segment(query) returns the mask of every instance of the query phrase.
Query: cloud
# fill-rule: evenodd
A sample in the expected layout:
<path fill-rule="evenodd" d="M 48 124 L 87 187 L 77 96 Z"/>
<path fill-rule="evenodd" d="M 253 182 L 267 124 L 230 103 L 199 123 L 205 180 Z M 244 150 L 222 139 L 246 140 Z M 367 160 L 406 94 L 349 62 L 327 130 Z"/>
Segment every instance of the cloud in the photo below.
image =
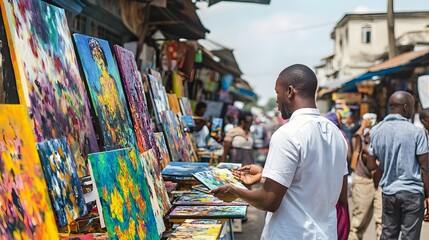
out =
<path fill-rule="evenodd" d="M 360 5 L 356 7 L 353 12 L 356 13 L 366 13 L 370 12 L 370 10 L 367 6 L 361 5 Z"/>

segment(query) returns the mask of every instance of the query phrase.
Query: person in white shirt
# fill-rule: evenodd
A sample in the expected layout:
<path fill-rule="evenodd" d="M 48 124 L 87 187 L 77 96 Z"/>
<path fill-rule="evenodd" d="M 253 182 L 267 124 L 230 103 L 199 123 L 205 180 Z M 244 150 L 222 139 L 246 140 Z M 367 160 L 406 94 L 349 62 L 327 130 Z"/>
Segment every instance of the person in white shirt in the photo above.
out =
<path fill-rule="evenodd" d="M 286 68 L 280 73 L 275 85 L 278 107 L 283 119 L 290 118 L 289 122 L 282 126 L 273 134 L 270 144 L 268 155 L 264 169 L 254 165 L 248 165 L 235 172 L 236 176 L 246 184 L 252 184 L 263 180 L 262 187 L 254 190 L 242 189 L 229 184 L 220 187 L 211 191 L 218 198 L 228 202 L 241 198 L 257 208 L 268 212 L 261 239 L 337 239 L 337 218 L 335 206 L 341 194 L 341 201 L 347 201 L 347 175 L 347 164 L 345 160 L 347 155 L 347 143 L 339 129 L 327 119 L 320 116 L 320 111 L 316 108 L 315 97 L 317 86 L 317 78 L 311 69 L 301 64 L 297 64 Z"/>

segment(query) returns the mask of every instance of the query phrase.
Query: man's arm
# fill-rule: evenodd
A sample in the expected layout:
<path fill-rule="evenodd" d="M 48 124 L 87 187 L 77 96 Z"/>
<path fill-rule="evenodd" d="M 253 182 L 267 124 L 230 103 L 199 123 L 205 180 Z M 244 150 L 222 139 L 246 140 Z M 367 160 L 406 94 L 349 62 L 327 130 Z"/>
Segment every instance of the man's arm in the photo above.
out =
<path fill-rule="evenodd" d="M 372 179 L 373 177 L 374 187 L 377 188 L 378 188 L 380 179 L 381 179 L 382 175 L 381 169 L 379 167 L 376 162 L 376 157 L 369 154 L 368 157 L 366 164 L 367 168 L 371 173 Z"/>
<path fill-rule="evenodd" d="M 233 201 L 237 198 L 241 198 L 253 206 L 261 210 L 275 212 L 279 207 L 286 192 L 288 188 L 268 178 L 266 178 L 261 188 L 254 190 L 242 189 L 230 184 L 222 186 L 216 189 L 210 191 L 216 197 L 224 201 L 229 202 Z"/>
<path fill-rule="evenodd" d="M 423 180 L 425 191 L 425 198 L 429 198 L 429 153 L 425 153 L 427 154 L 419 155 L 418 154 L 417 158 L 421 168 L 421 175 Z"/>

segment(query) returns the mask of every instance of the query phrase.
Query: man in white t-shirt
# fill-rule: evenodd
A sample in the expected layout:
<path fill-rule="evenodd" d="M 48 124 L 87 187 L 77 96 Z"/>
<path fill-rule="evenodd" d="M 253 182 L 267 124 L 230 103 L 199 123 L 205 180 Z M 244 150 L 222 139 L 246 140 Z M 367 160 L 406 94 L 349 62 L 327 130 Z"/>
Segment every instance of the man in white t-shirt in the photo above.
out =
<path fill-rule="evenodd" d="M 263 183 L 261 188 L 253 190 L 242 189 L 228 184 L 213 190 L 212 193 L 217 197 L 225 201 L 231 201 L 237 198 L 241 198 L 257 208 L 268 211 L 264 228 L 261 239 L 337 239 L 337 218 L 335 206 L 339 199 L 340 193 L 347 192 L 347 164 L 345 160 L 347 156 L 347 144 L 341 132 L 333 123 L 321 116 L 315 102 L 315 95 L 317 87 L 317 78 L 311 69 L 303 65 L 297 64 L 284 69 L 280 74 L 276 82 L 277 103 L 283 119 L 290 119 L 288 123 L 279 128 L 273 135 L 270 144 L 268 156 L 263 170 L 255 165 L 246 166 L 241 169 L 246 171 L 234 173 L 245 183 L 255 183 L 262 179 Z M 343 198 L 347 202 L 346 195 L 342 194 Z"/>

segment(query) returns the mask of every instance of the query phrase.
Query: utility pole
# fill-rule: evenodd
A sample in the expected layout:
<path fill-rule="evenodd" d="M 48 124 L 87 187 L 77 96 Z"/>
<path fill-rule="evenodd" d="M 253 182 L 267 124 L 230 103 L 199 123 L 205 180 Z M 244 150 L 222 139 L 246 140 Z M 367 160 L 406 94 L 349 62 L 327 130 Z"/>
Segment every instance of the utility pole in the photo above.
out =
<path fill-rule="evenodd" d="M 395 34 L 395 30 L 394 28 L 395 24 L 394 19 L 393 0 L 387 0 L 387 15 L 388 35 L 388 55 L 389 59 L 395 57 L 396 55 L 396 51 Z"/>

